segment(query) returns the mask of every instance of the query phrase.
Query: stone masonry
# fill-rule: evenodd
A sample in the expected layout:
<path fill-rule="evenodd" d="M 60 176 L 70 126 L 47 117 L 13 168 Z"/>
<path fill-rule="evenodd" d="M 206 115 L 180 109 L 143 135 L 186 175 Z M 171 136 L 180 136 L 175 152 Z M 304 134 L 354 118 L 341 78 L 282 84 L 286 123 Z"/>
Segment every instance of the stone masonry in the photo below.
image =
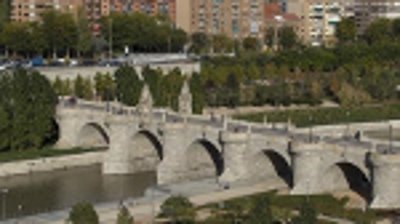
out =
<path fill-rule="evenodd" d="M 233 120 L 226 117 L 219 117 L 191 114 L 192 100 L 187 82 L 181 92 L 179 113 L 164 109 L 153 108 L 151 95 L 147 87 L 143 88 L 142 99 L 137 107 L 127 107 L 117 103 L 107 103 L 61 100 L 57 110 L 57 120 L 60 131 L 59 148 L 66 148 L 85 146 L 101 146 L 108 145 L 109 148 L 105 154 L 103 164 L 103 173 L 117 175 L 152 170 L 156 171 L 159 184 L 184 182 L 190 180 L 214 177 L 218 182 L 227 183 L 277 176 L 284 179 L 291 189 L 291 194 L 315 194 L 333 192 L 338 190 L 351 189 L 363 197 L 370 207 L 385 209 L 400 208 L 400 155 L 394 150 L 379 150 L 377 145 L 350 138 L 343 138 L 296 133 L 292 128 L 278 128 L 269 124 L 259 124 Z"/>

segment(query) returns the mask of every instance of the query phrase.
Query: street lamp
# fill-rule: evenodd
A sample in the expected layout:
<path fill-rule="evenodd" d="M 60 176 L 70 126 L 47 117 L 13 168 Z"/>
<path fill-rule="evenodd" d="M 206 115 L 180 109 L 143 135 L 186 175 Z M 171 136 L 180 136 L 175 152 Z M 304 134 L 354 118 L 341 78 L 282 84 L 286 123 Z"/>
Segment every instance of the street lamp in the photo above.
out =
<path fill-rule="evenodd" d="M 2 188 L 4 189 L 1 189 L 2 197 L 3 195 L 2 200 L 2 220 L 5 220 L 6 218 L 6 196 L 9 191 L 10 190 L 6 188 Z"/>

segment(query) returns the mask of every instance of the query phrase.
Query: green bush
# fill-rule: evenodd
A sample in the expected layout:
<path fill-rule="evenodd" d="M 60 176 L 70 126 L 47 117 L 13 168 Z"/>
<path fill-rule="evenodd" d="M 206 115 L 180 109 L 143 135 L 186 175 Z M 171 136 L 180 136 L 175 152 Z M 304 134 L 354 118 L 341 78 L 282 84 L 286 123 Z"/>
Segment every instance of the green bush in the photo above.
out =
<path fill-rule="evenodd" d="M 73 224 L 98 224 L 99 222 L 99 218 L 97 214 L 92 205 L 92 204 L 85 202 L 81 203 L 79 203 L 73 206 L 69 214 L 69 221 Z"/>
<path fill-rule="evenodd" d="M 117 221 L 116 224 L 132 224 L 134 223 L 134 219 L 132 215 L 130 213 L 128 209 L 123 205 L 122 205 L 120 209 L 117 217 Z"/>
<path fill-rule="evenodd" d="M 173 196 L 169 198 L 161 205 L 161 217 L 169 218 L 173 224 L 174 223 L 185 224 L 194 223 L 195 217 L 195 210 L 193 204 L 186 198 L 182 196 Z"/>

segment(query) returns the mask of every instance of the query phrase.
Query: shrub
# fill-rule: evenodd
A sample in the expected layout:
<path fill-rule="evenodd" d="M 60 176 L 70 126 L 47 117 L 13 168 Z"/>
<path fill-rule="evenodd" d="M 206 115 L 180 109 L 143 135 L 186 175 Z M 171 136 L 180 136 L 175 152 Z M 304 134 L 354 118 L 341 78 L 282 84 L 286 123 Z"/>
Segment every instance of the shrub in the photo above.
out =
<path fill-rule="evenodd" d="M 182 196 L 173 196 L 169 198 L 161 205 L 161 216 L 170 219 L 172 223 L 194 223 L 195 215 L 195 210 L 193 204 L 186 198 Z"/>
<path fill-rule="evenodd" d="M 130 224 L 134 223 L 134 219 L 132 215 L 130 213 L 128 209 L 123 205 L 122 205 L 119 211 L 117 218 L 117 224 Z"/>
<path fill-rule="evenodd" d="M 97 224 L 99 223 L 99 219 L 97 214 L 93 207 L 90 203 L 84 202 L 83 203 L 79 203 L 73 206 L 69 214 L 69 221 L 73 224 Z"/>

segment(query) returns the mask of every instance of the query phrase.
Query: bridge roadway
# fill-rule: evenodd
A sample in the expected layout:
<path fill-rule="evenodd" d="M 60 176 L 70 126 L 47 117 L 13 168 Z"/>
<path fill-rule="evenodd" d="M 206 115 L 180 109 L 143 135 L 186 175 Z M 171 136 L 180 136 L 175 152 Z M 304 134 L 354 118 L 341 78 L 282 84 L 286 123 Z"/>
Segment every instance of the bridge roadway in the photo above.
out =
<path fill-rule="evenodd" d="M 339 138 L 319 135 L 315 132 L 311 139 L 308 134 L 298 132 L 290 125 L 279 125 L 262 124 L 233 120 L 227 117 L 218 117 L 178 113 L 165 109 L 158 109 L 147 106 L 128 107 L 115 102 L 106 103 L 98 102 L 61 100 L 57 108 L 56 120 L 59 128 L 58 148 L 109 146 L 103 162 L 103 173 L 108 174 L 122 174 L 153 170 L 157 171 L 157 180 L 160 185 L 215 177 L 220 183 L 233 183 L 239 181 L 266 180 L 273 177 L 280 177 L 291 189 L 291 194 L 317 194 L 351 189 L 363 197 L 372 208 L 385 209 L 400 208 L 400 155 L 394 150 L 388 150 L 386 146 L 356 140 L 352 138 Z"/>

